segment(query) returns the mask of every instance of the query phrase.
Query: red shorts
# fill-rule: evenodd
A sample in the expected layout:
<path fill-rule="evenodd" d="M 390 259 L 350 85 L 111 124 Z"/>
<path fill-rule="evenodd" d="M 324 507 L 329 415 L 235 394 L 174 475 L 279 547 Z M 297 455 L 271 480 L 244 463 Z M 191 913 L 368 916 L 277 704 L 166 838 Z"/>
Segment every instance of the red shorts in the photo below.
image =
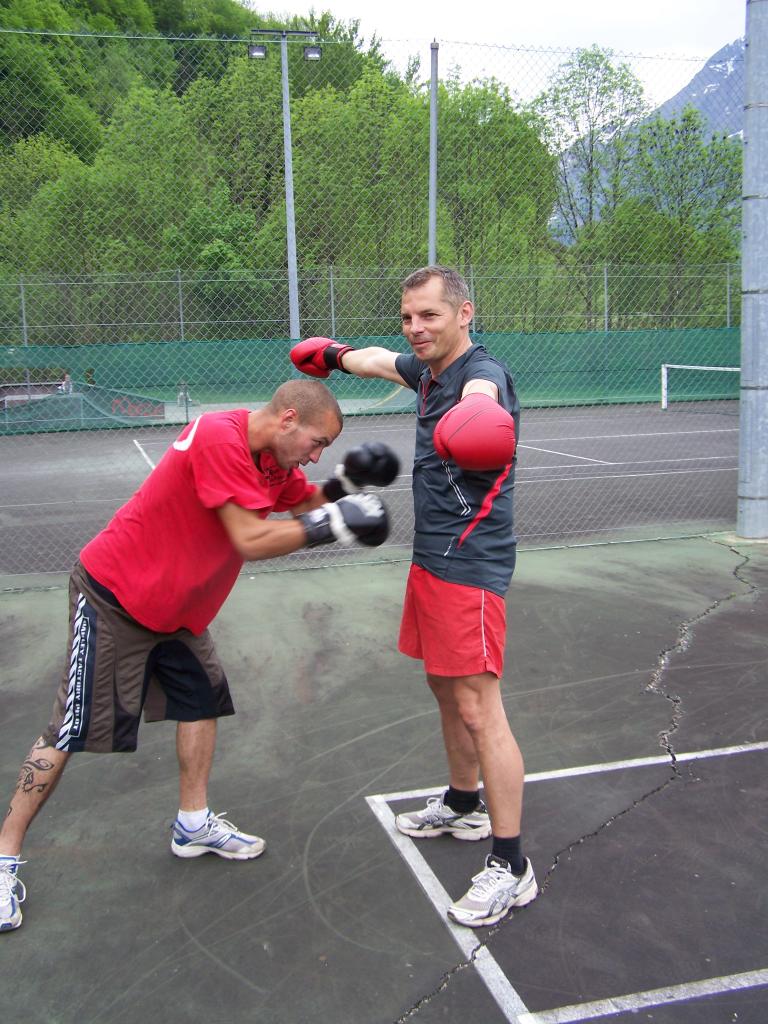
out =
<path fill-rule="evenodd" d="M 430 674 L 455 677 L 473 675 L 489 672 L 498 677 L 502 676 L 506 633 L 506 608 L 504 600 L 496 594 L 482 589 L 443 581 L 420 567 L 412 564 L 408 577 L 398 644 L 399 652 L 424 661 L 425 669 Z"/>

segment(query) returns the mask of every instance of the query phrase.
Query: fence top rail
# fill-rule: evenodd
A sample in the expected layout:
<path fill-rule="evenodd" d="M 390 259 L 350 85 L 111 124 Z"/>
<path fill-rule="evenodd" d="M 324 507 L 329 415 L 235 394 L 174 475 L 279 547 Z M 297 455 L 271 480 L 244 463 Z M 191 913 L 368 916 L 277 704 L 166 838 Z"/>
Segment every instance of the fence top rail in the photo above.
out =
<path fill-rule="evenodd" d="M 222 43 L 227 44 L 248 43 L 252 41 L 252 36 L 228 35 L 163 34 L 155 33 L 107 32 L 20 27 L 1 27 L 0 34 L 35 35 L 57 37 L 150 41 L 165 41 L 199 43 Z M 481 49 L 505 50 L 520 53 L 538 54 L 571 55 L 577 47 L 571 46 L 531 45 L 514 43 L 509 44 L 434 37 L 434 32 L 420 36 L 385 37 L 382 42 L 422 43 L 431 46 L 430 40 L 447 46 L 458 45 Z M 708 56 L 703 53 L 648 52 L 625 50 L 618 50 L 613 52 L 617 58 L 645 59 L 654 61 L 683 62 L 698 65 Z M 260 31 L 289 34 L 288 42 L 303 44 L 303 38 L 290 39 L 290 35 L 294 30 L 276 27 L 264 29 Z M 346 40 L 329 39 L 322 37 L 323 45 L 345 45 Z M 319 30 L 315 35 L 323 37 Z"/>

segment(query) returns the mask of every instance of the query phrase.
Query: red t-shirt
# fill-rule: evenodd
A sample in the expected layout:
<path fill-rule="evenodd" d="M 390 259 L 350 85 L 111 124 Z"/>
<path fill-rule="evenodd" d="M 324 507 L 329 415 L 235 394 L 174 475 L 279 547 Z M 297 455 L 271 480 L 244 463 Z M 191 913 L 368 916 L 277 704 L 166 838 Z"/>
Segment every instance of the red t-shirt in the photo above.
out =
<path fill-rule="evenodd" d="M 229 501 L 257 512 L 262 519 L 274 511 L 285 511 L 309 498 L 317 490 L 300 469 L 282 470 L 268 451 L 259 452 L 256 464 L 247 442 L 248 409 L 204 414 L 187 426 L 132 498 L 118 510 L 106 528 L 82 549 L 80 558 L 87 571 L 114 594 L 131 616 L 153 631 L 167 633 L 184 627 L 199 635 L 214 618 L 232 588 L 243 562 L 232 544 L 216 510 Z"/>

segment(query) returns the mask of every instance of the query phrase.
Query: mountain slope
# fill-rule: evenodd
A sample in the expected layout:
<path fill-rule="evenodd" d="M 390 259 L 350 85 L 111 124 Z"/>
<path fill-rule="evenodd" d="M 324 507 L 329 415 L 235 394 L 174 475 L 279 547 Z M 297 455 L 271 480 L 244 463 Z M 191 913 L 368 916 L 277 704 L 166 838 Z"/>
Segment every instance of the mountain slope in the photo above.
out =
<path fill-rule="evenodd" d="M 679 114 L 686 106 L 691 105 L 701 112 L 712 130 L 734 136 L 741 133 L 743 125 L 743 111 L 745 76 L 744 72 L 745 40 L 742 38 L 728 44 L 715 53 L 685 87 L 654 111 L 664 119 L 669 119 Z"/>

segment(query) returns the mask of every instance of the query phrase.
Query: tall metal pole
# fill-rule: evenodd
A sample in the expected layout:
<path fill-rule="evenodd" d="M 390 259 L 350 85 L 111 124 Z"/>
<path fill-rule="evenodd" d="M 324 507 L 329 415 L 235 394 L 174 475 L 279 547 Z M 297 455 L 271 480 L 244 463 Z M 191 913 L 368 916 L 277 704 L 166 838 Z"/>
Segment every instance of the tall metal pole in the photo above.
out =
<path fill-rule="evenodd" d="M 180 268 L 177 268 L 176 274 L 177 280 L 178 307 L 179 311 L 179 325 L 180 339 L 183 343 L 185 339 L 185 324 L 183 298 L 182 280 Z"/>
<path fill-rule="evenodd" d="M 330 308 L 331 330 L 331 337 L 336 338 L 336 323 L 335 300 L 335 291 L 333 265 L 329 265 L 329 288 Z"/>
<path fill-rule="evenodd" d="M 743 193 L 742 200 L 742 345 L 741 370 L 739 468 L 737 533 L 746 538 L 768 538 L 768 0 L 748 0 L 746 26 Z"/>
<path fill-rule="evenodd" d="M 23 345 L 26 351 L 28 345 L 28 328 L 26 310 L 26 301 L 23 275 L 20 275 L 19 281 L 20 291 L 20 297 Z M 31 394 L 30 376 L 28 355 L 25 350 L 25 380 L 28 394 Z"/>
<path fill-rule="evenodd" d="M 295 216 L 292 159 L 292 147 L 289 88 L 287 36 L 284 31 L 281 35 L 282 108 L 284 143 L 284 160 L 287 246 L 289 312 L 289 325 L 291 340 L 300 340 L 298 280 L 296 245 Z"/>
<path fill-rule="evenodd" d="M 439 45 L 437 41 L 432 41 L 431 47 L 430 123 L 429 150 L 429 186 L 428 209 L 428 263 L 433 266 L 437 260 L 436 234 L 437 220 L 437 153 L 438 131 L 438 55 Z"/>

